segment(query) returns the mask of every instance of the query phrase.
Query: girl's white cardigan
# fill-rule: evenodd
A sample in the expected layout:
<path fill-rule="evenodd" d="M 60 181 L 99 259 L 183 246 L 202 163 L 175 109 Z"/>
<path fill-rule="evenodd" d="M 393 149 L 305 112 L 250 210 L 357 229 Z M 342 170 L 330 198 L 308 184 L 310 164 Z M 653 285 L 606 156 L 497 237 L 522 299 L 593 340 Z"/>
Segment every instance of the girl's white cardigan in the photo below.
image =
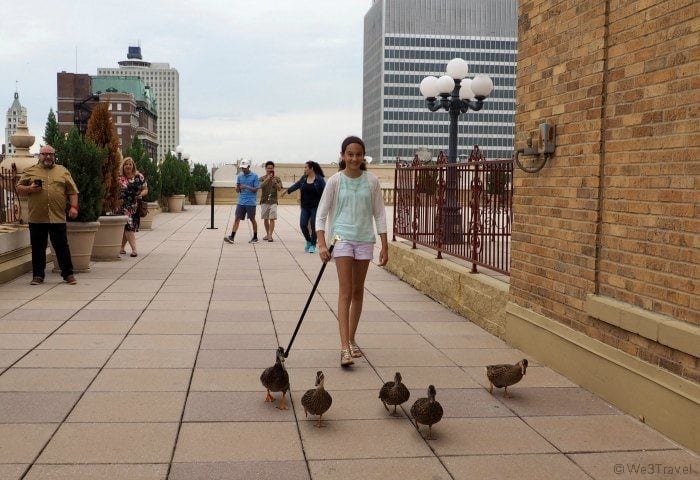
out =
<path fill-rule="evenodd" d="M 332 243 L 333 234 L 332 227 L 332 222 L 335 216 L 335 211 L 338 201 L 339 190 L 342 172 L 337 172 L 328 179 L 317 209 L 315 227 L 317 231 L 321 230 L 325 232 L 325 238 L 328 245 Z M 364 171 L 368 180 L 371 194 L 373 215 L 377 234 L 387 233 L 385 208 L 380 183 L 377 177 L 372 173 Z"/>

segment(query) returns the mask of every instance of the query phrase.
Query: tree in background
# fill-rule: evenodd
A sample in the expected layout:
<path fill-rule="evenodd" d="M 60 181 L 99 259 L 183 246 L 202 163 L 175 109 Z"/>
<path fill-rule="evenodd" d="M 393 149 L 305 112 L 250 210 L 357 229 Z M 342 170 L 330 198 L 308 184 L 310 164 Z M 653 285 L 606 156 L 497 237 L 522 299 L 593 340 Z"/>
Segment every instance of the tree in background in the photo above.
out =
<path fill-rule="evenodd" d="M 144 149 L 142 141 L 136 136 L 126 152 L 126 156 L 131 157 L 134 161 L 139 172 L 143 174 L 148 184 L 148 194 L 144 200 L 151 202 L 158 201 L 161 193 L 161 185 L 160 174 L 158 170 L 156 162 L 148 156 L 148 152 Z"/>
<path fill-rule="evenodd" d="M 64 136 L 60 133 L 56 115 L 51 107 L 46 124 L 43 139 L 46 145 L 51 145 L 56 151 L 57 162 L 60 163 L 62 147 L 64 143 Z"/>
<path fill-rule="evenodd" d="M 82 138 L 77 128 L 73 127 L 64 143 L 62 140 L 63 164 L 70 172 L 79 192 L 79 209 L 77 219 L 68 221 L 85 222 L 95 222 L 102 213 L 102 204 L 104 196 L 104 188 L 102 182 L 102 175 L 103 165 L 107 156 L 107 150 L 97 147 L 91 140 Z"/>
<path fill-rule="evenodd" d="M 98 103 L 95 107 L 88 122 L 86 134 L 86 138 L 91 139 L 99 148 L 106 148 L 108 153 L 102 169 L 102 179 L 104 184 L 105 192 L 102 208 L 102 214 L 112 214 L 118 210 L 121 205 L 119 180 L 122 157 L 119 146 L 119 141 L 114 124 L 106 103 Z"/>

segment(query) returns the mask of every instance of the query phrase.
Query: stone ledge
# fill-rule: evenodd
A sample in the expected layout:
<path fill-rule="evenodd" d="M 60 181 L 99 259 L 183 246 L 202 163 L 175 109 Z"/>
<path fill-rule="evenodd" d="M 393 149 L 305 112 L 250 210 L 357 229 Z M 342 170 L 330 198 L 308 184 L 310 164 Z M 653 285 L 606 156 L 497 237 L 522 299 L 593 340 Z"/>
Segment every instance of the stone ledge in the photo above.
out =
<path fill-rule="evenodd" d="M 445 259 L 436 259 L 434 253 L 412 248 L 409 244 L 399 241 L 390 241 L 389 246 L 389 262 L 386 268 L 402 280 L 410 284 L 430 297 L 458 313 L 490 333 L 504 339 L 505 334 L 505 307 L 509 288 L 508 284 L 483 274 L 472 274 L 469 269 Z"/>
<path fill-rule="evenodd" d="M 612 298 L 593 294 L 588 294 L 584 307 L 587 314 L 609 324 L 613 325 L 651 340 L 696 357 L 700 357 L 700 327 L 655 313 Z"/>
<path fill-rule="evenodd" d="M 652 365 L 546 317 L 510 302 L 506 308 L 506 341 L 572 380 L 576 383 L 638 418 L 678 442 L 696 451 L 700 451 L 700 427 L 696 408 L 700 400 L 700 385 Z"/>

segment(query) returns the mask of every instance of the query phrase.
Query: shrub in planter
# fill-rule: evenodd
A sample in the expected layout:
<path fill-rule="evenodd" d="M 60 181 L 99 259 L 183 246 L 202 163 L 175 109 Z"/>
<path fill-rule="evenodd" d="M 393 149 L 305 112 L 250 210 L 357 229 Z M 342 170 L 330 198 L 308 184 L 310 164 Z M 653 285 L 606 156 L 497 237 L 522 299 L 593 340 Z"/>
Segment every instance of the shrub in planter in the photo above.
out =
<path fill-rule="evenodd" d="M 107 149 L 107 156 L 102 168 L 102 179 L 105 188 L 105 192 L 102 207 L 102 215 L 112 215 L 121 208 L 121 188 L 119 180 L 122 157 L 120 150 L 116 129 L 106 103 L 98 103 L 92 112 L 87 125 L 86 138 L 91 139 L 98 147 Z"/>
<path fill-rule="evenodd" d="M 190 183 L 190 178 L 189 169 L 187 163 L 181 161 L 176 158 L 172 154 L 168 153 L 160 166 L 161 182 L 161 192 L 163 196 L 167 197 L 175 195 L 184 195 L 189 193 Z"/>
<path fill-rule="evenodd" d="M 209 191 L 211 186 L 211 178 L 206 165 L 200 164 L 195 164 L 193 168 L 192 175 L 193 188 L 195 192 L 198 191 Z"/>
<path fill-rule="evenodd" d="M 101 214 L 104 192 L 104 187 L 102 183 L 102 170 L 107 154 L 106 150 L 99 148 L 89 139 L 82 140 L 77 128 L 73 127 L 70 132 L 62 149 L 63 154 L 62 163 L 70 172 L 79 192 L 79 211 L 76 219 L 67 219 L 68 221 L 83 222 L 95 222 Z"/>

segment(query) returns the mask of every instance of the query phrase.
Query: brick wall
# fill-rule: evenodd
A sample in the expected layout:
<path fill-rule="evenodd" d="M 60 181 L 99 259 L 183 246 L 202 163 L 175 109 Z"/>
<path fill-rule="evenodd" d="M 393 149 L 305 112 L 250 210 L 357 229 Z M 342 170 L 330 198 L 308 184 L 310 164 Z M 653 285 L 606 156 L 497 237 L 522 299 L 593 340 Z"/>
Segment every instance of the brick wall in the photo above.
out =
<path fill-rule="evenodd" d="M 689 323 L 700 325 L 700 298 L 698 294 L 700 254 L 700 191 L 697 184 L 700 171 L 700 49 L 698 45 L 700 4 L 691 0 L 594 0 L 587 2 L 568 0 L 522 0 L 519 9 L 519 53 L 517 87 L 516 142 L 521 147 L 541 122 L 549 121 L 557 126 L 557 155 L 537 175 L 516 171 L 512 249 L 511 300 L 654 364 L 696 381 L 700 378 L 700 367 L 696 358 L 590 317 L 584 311 L 586 294 L 596 293 Z"/>

